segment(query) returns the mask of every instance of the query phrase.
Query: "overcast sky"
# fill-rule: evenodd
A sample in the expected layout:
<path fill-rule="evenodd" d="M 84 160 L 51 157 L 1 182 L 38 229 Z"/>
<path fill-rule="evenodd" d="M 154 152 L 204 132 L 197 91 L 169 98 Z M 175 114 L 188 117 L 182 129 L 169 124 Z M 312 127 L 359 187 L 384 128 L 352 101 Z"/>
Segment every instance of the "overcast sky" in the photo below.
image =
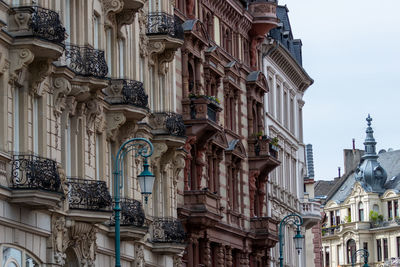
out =
<path fill-rule="evenodd" d="M 337 176 L 337 167 L 341 166 L 343 171 L 343 149 L 352 147 L 352 138 L 356 138 L 356 147 L 362 149 L 365 135 L 367 113 L 371 114 L 378 150 L 391 148 L 400 150 L 400 0 L 337 0 L 333 1 L 323 0 L 280 0 L 279 4 L 288 6 L 290 19 L 294 37 L 302 39 L 303 45 L 303 61 L 304 67 L 315 82 L 306 92 L 304 99 L 306 103 L 304 109 L 304 130 L 305 142 L 313 145 L 314 152 L 315 180 L 329 180 Z"/>

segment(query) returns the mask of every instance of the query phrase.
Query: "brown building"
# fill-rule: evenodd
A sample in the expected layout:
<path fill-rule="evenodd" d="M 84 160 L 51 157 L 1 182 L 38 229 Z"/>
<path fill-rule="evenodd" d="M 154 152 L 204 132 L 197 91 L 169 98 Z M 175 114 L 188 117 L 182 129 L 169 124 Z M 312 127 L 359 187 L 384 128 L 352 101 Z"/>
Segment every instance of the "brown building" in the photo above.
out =
<path fill-rule="evenodd" d="M 265 135 L 264 110 L 264 96 L 269 90 L 267 81 L 263 73 L 260 46 L 268 32 L 279 24 L 276 15 L 276 1 L 270 0 L 259 1 L 219 0 L 177 0 L 174 14 L 183 21 L 184 39 L 183 47 L 176 54 L 177 111 L 182 114 L 188 137 L 184 149 L 187 154 L 182 180 L 178 187 L 178 215 L 187 230 L 188 244 L 183 260 L 186 266 L 268 266 L 270 248 L 274 247 L 278 240 L 276 221 L 267 216 L 266 185 L 269 173 L 280 164 L 276 147 L 272 146 L 270 138 Z"/>

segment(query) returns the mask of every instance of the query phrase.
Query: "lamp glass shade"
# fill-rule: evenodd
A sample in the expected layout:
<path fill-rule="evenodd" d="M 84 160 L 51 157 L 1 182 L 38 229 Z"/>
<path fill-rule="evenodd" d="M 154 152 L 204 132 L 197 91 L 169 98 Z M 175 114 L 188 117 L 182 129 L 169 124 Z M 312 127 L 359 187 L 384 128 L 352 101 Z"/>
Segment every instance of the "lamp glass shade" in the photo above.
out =
<path fill-rule="evenodd" d="M 297 230 L 297 234 L 295 235 L 293 239 L 294 239 L 295 247 L 297 250 L 299 254 L 300 252 L 301 251 L 303 247 L 303 243 L 304 237 L 300 232 L 301 231 Z"/>
<path fill-rule="evenodd" d="M 148 164 L 146 164 L 145 163 L 143 172 L 139 175 L 138 174 L 138 178 L 142 194 L 147 195 L 152 194 L 155 177 L 148 169 Z"/>

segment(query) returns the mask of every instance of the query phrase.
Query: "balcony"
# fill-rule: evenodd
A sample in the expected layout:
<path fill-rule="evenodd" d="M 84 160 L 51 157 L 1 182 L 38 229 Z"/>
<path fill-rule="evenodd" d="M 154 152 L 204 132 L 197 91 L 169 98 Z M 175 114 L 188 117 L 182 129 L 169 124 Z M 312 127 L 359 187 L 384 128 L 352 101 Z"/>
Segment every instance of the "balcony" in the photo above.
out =
<path fill-rule="evenodd" d="M 183 117 L 185 125 L 187 125 L 187 129 L 188 135 L 194 135 L 198 137 L 198 142 L 202 143 L 202 140 L 206 141 L 217 132 L 221 130 L 221 128 L 218 124 L 218 116 L 222 109 L 219 104 L 217 98 L 210 96 L 191 96 L 190 99 L 182 100 L 183 111 L 184 117 Z"/>
<path fill-rule="evenodd" d="M 340 230 L 340 226 L 334 226 L 330 227 L 322 228 L 322 236 L 325 237 L 333 236 L 337 234 Z"/>
<path fill-rule="evenodd" d="M 269 217 L 255 217 L 250 219 L 250 223 L 251 231 L 253 235 L 253 247 L 268 249 L 274 247 L 278 241 L 278 224 L 279 222 Z"/>
<path fill-rule="evenodd" d="M 203 229 L 211 227 L 221 220 L 222 218 L 220 206 L 220 196 L 217 195 L 206 190 L 194 190 L 190 191 L 184 191 L 184 206 L 180 210 L 180 216 L 187 218 L 186 224 L 196 229 Z"/>
<path fill-rule="evenodd" d="M 248 8 L 249 12 L 253 15 L 253 23 L 251 31 L 252 35 L 257 36 L 263 36 L 269 32 L 272 29 L 278 26 L 279 21 L 276 14 L 277 0 L 250 0 Z"/>
<path fill-rule="evenodd" d="M 147 227 L 144 227 L 145 218 L 145 214 L 142 205 L 140 201 L 134 199 L 122 198 L 120 201 L 121 212 L 120 225 L 121 226 L 120 231 L 122 240 L 127 240 L 132 241 L 141 239 L 145 235 L 147 231 Z M 115 226 L 115 219 L 114 215 L 111 217 L 110 226 Z M 110 236 L 115 236 L 115 231 L 110 232 Z"/>
<path fill-rule="evenodd" d="M 77 75 L 87 77 L 92 77 L 96 78 L 101 79 L 105 78 L 108 72 L 107 64 L 105 58 L 104 51 L 100 50 L 94 49 L 88 46 L 80 46 L 71 44 L 67 44 L 65 51 L 65 66 L 75 73 Z"/>
<path fill-rule="evenodd" d="M 129 122 L 130 121 L 138 121 L 142 119 L 146 116 L 149 111 L 148 104 L 148 96 L 145 91 L 143 87 L 143 83 L 134 80 L 120 79 L 111 79 L 108 87 L 104 91 L 106 95 L 105 99 L 111 106 L 110 111 L 122 111 Z"/>
<path fill-rule="evenodd" d="M 148 14 L 147 21 L 148 22 L 146 34 L 149 40 L 149 46 L 150 54 L 157 54 L 164 60 L 168 62 L 173 60 L 174 52 L 180 47 L 181 47 L 184 41 L 184 32 L 182 26 L 182 21 L 176 16 L 171 15 L 163 12 L 153 12 Z"/>
<path fill-rule="evenodd" d="M 183 120 L 182 115 L 172 112 L 155 112 L 150 115 L 150 124 L 153 129 L 152 132 L 155 136 L 154 140 L 162 140 L 166 142 L 169 147 L 176 147 L 180 146 L 184 144 L 186 140 L 186 129 Z"/>
<path fill-rule="evenodd" d="M 280 161 L 278 159 L 278 149 L 275 145 L 271 144 L 271 138 L 264 136 L 259 136 L 257 137 L 252 137 L 248 139 L 249 155 L 249 165 L 250 169 L 256 170 L 260 170 L 260 177 L 267 177 L 268 173 L 272 171 L 275 168 L 280 165 Z"/>
<path fill-rule="evenodd" d="M 155 218 L 150 228 L 151 236 L 151 241 L 153 244 L 153 252 L 167 254 L 177 254 L 183 252 L 186 246 L 185 242 L 186 236 L 184 229 L 181 223 L 178 219 L 172 218 Z"/>
<path fill-rule="evenodd" d="M 112 212 L 111 211 L 112 200 L 106 184 L 104 181 L 100 181 L 75 178 L 68 178 L 68 195 L 69 217 L 71 217 L 78 221 L 95 222 L 106 222 L 110 217 Z"/>
<path fill-rule="evenodd" d="M 65 29 L 62 24 L 58 13 L 54 11 L 36 6 L 22 6 L 9 9 L 8 27 L 7 31 L 14 39 L 13 47 L 27 48 L 32 51 L 37 58 L 52 59 L 54 60 L 61 56 L 64 46 L 64 41 L 66 38 L 66 34 Z"/>
<path fill-rule="evenodd" d="M 55 207 L 60 202 L 63 197 L 63 194 L 61 190 L 61 182 L 57 167 L 57 163 L 53 160 L 33 155 L 24 155 L 14 155 L 12 159 L 11 180 L 12 197 L 11 202 L 14 203 L 22 204 L 38 208 L 47 207 Z"/>
<path fill-rule="evenodd" d="M 308 199 L 304 199 L 302 203 L 300 204 L 302 217 L 303 217 L 303 226 L 307 229 L 309 229 L 320 222 L 321 220 L 321 216 L 320 203 L 316 201 L 313 201 Z"/>

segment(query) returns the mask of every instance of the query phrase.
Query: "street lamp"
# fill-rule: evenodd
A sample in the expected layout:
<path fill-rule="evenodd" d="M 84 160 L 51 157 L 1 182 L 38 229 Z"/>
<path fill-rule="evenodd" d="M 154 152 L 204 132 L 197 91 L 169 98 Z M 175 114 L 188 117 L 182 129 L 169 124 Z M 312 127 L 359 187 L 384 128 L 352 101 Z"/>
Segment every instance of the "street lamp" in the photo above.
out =
<path fill-rule="evenodd" d="M 148 158 L 153 154 L 153 147 L 152 143 L 148 140 L 144 138 L 132 138 L 123 143 L 120 147 L 114 160 L 114 169 L 113 173 L 114 177 L 114 200 L 115 204 L 114 208 L 115 214 L 115 267 L 120 267 L 120 214 L 121 210 L 120 203 L 120 192 L 123 186 L 123 183 L 121 183 L 120 178 L 123 168 L 123 160 L 127 153 L 131 151 L 135 151 L 135 157 L 140 156 L 144 158 L 144 168 L 142 173 L 138 177 L 142 195 L 144 195 L 147 204 L 148 197 L 152 192 L 155 177 L 149 170 Z"/>
<path fill-rule="evenodd" d="M 290 222 L 296 226 L 297 228 L 296 234 L 293 239 L 294 241 L 295 247 L 297 250 L 299 255 L 303 247 L 304 235 L 301 234 L 300 228 L 303 223 L 303 220 L 301 216 L 297 214 L 289 214 L 282 219 L 279 225 L 279 249 L 280 255 L 279 259 L 280 263 L 280 267 L 283 267 L 283 257 L 284 235 L 284 227 Z"/>
<path fill-rule="evenodd" d="M 363 267 L 369 267 L 368 262 L 369 253 L 368 250 L 364 249 L 360 249 L 356 251 L 355 251 L 353 255 L 352 256 L 352 266 L 354 267 L 355 265 L 356 260 L 357 256 L 357 254 L 361 254 L 361 255 L 364 259 L 364 263 Z"/>

